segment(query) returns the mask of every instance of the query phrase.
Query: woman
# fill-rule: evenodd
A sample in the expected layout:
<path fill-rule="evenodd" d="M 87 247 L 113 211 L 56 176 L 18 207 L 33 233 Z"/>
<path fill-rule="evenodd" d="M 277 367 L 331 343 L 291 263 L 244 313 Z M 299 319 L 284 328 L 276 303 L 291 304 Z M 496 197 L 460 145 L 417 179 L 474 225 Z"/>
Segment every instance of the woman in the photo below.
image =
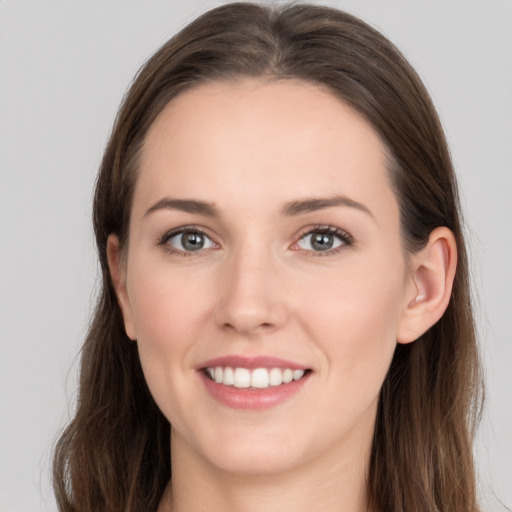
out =
<path fill-rule="evenodd" d="M 272 9 L 250 4 L 229 4 L 201 16 L 160 49 L 141 70 L 122 104 L 97 180 L 93 218 L 103 275 L 103 291 L 83 350 L 79 402 L 76 416 L 60 440 L 55 457 L 55 487 L 61 510 L 288 510 L 477 510 L 471 441 L 479 406 L 479 369 L 455 179 L 444 137 L 435 111 L 419 78 L 389 41 L 359 20 L 333 9 L 301 5 Z"/>

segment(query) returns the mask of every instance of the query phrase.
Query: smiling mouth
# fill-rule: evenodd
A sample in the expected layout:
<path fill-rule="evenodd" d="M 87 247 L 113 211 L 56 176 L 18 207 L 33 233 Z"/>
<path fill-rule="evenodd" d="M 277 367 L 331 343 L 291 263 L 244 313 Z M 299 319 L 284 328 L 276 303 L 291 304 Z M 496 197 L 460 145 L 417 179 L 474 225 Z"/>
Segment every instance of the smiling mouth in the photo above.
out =
<path fill-rule="evenodd" d="M 242 367 L 228 367 L 217 366 L 204 368 L 203 370 L 207 378 L 219 384 L 240 389 L 266 389 L 272 387 L 282 386 L 301 379 L 312 371 L 308 369 L 272 368 L 271 369 L 263 368 L 250 369 Z"/>

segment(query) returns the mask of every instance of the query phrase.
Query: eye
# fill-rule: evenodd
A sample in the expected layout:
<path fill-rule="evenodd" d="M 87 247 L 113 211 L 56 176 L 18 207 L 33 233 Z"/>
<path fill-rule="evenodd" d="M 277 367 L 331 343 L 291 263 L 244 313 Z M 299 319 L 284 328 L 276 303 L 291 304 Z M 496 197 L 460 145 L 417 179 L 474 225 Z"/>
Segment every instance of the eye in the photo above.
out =
<path fill-rule="evenodd" d="M 215 247 L 214 243 L 207 235 L 197 228 L 187 228 L 176 232 L 176 231 L 166 234 L 161 241 L 161 244 L 166 246 L 173 252 L 192 252 L 199 251 L 203 249 L 209 249 Z"/>
<path fill-rule="evenodd" d="M 350 245 L 352 244 L 352 237 L 338 228 L 331 226 L 327 226 L 325 227 L 319 227 L 311 230 L 300 238 L 296 245 L 298 249 L 317 252 L 326 252 L 334 250 L 340 247 Z"/>

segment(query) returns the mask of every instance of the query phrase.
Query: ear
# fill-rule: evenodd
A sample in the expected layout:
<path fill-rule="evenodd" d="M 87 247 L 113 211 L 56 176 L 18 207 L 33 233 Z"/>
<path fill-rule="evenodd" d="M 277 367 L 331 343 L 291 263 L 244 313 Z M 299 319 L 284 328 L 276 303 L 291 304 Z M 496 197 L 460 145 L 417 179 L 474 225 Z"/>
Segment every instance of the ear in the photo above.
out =
<path fill-rule="evenodd" d="M 122 313 L 127 336 L 132 340 L 136 340 L 134 322 L 126 286 L 126 270 L 121 253 L 120 245 L 118 237 L 114 235 L 109 235 L 107 242 L 107 256 L 110 273 L 119 305 Z"/>
<path fill-rule="evenodd" d="M 451 230 L 445 227 L 440 227 L 433 230 L 425 247 L 411 256 L 411 285 L 397 333 L 397 343 L 409 343 L 416 340 L 439 320 L 445 311 L 449 303 L 457 264 L 457 250 L 455 238 Z"/>

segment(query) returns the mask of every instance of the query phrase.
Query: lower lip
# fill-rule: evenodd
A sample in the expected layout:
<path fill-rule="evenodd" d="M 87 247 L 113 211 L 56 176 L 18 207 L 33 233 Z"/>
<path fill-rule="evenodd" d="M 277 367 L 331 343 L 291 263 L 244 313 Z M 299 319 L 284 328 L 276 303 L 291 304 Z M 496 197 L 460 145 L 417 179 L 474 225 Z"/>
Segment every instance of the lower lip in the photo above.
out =
<path fill-rule="evenodd" d="M 234 409 L 255 410 L 263 410 L 273 407 L 286 401 L 298 393 L 302 388 L 310 376 L 309 372 L 299 380 L 277 386 L 270 386 L 264 389 L 242 388 L 220 384 L 210 379 L 202 372 L 199 373 L 207 390 L 217 401 L 224 405 Z"/>

